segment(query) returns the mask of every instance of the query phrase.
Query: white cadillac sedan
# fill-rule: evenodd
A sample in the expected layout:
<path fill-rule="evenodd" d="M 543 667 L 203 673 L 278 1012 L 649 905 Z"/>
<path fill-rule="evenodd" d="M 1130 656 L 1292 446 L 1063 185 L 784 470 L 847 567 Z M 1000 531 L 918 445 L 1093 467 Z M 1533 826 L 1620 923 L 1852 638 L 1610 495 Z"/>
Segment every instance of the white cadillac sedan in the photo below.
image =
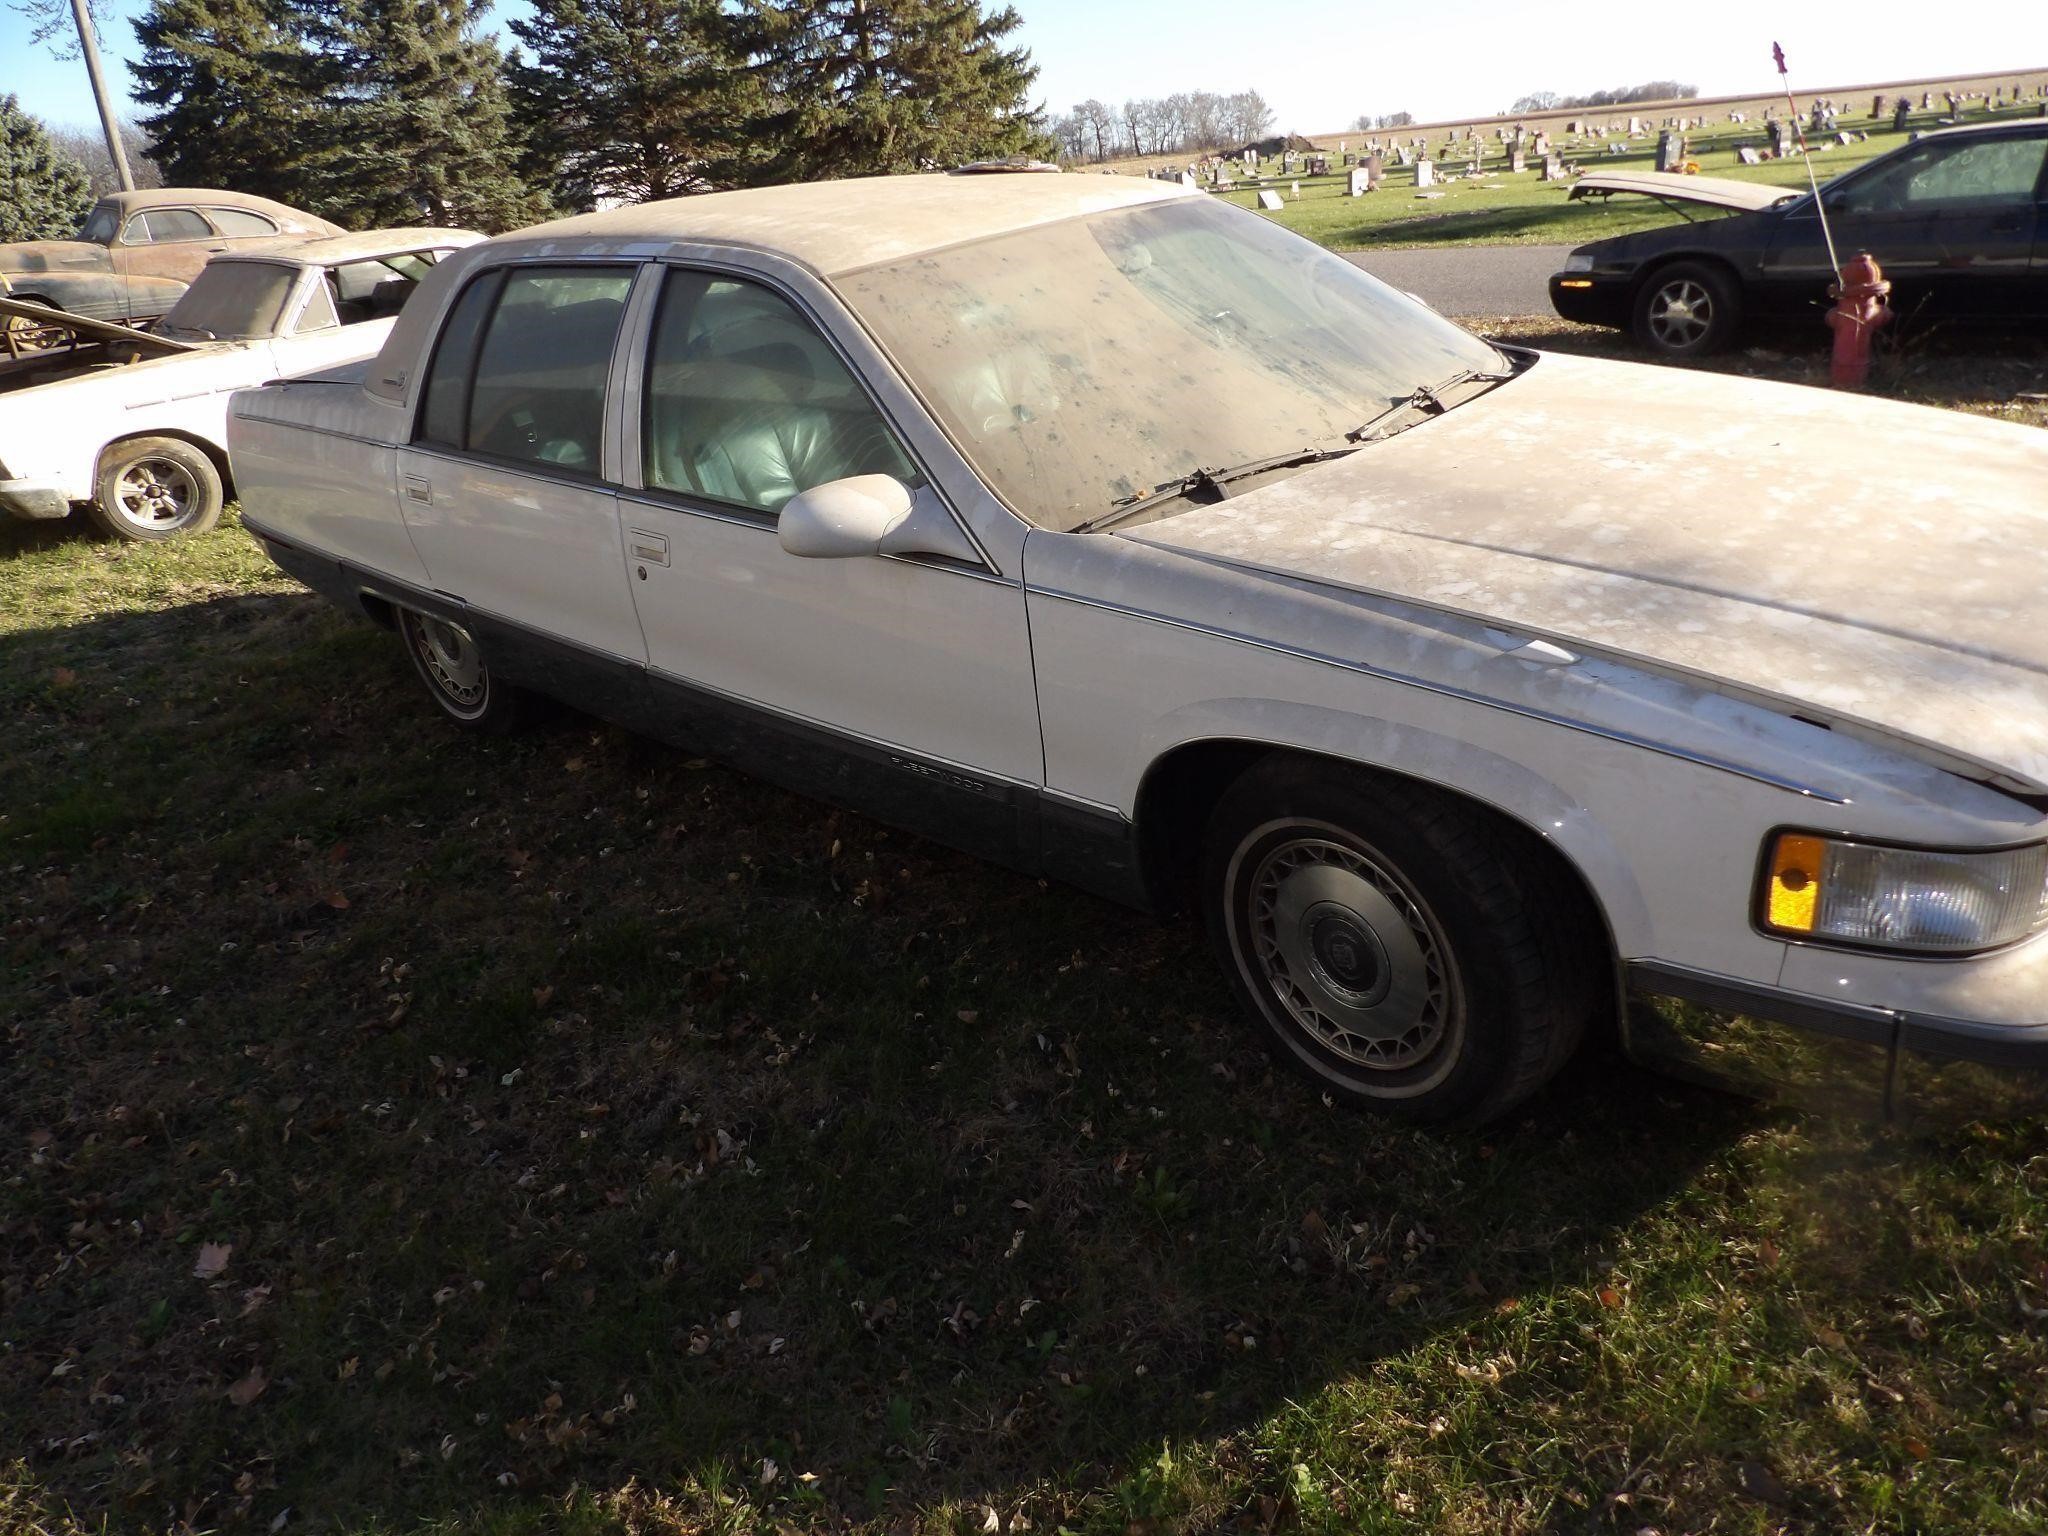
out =
<path fill-rule="evenodd" d="M 1846 395 L 1496 348 L 1260 217 L 1158 182 L 1097 177 L 936 175 L 724 193 L 582 217 L 490 240 L 441 263 L 364 370 L 238 393 L 229 437 L 247 526 L 307 584 L 395 629 L 441 713 L 467 727 L 507 728 L 531 691 L 557 697 L 1013 865 L 1150 907 L 1198 910 L 1238 997 L 1284 1058 L 1337 1098 L 1412 1120 L 1483 1119 L 1523 1099 L 1563 1063 L 1590 1021 L 1617 1018 L 1635 1055 L 1682 1069 L 1823 1067 L 1879 1110 L 2028 1085 L 2048 1059 L 2048 547 L 2048 434 Z M 1630 1009 L 1631 993 L 1707 1005 Z"/>

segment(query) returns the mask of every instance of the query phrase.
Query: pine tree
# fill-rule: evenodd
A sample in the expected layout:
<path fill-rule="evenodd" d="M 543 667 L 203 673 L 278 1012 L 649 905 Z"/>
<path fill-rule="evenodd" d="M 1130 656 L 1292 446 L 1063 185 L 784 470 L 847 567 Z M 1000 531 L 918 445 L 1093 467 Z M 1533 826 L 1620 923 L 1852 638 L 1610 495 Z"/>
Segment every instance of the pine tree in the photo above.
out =
<path fill-rule="evenodd" d="M 500 231 L 545 218 L 550 205 L 531 191 L 517 170 L 503 55 L 493 40 L 478 35 L 471 0 L 325 0 L 309 11 L 309 32 L 327 106 L 313 178 L 313 197 L 323 215 L 347 225 L 366 227 L 428 223 Z"/>
<path fill-rule="evenodd" d="M 515 101 L 527 147 L 529 175 L 548 185 L 564 207 L 588 208 L 599 202 L 634 202 L 670 197 L 732 183 L 736 163 L 746 158 L 754 82 L 739 66 L 734 23 L 718 0 L 535 0 L 529 17 L 511 19 L 508 25 L 532 57 L 513 66 Z"/>
<path fill-rule="evenodd" d="M 147 107 L 141 123 L 151 142 L 150 156 L 169 185 L 227 188 L 307 207 L 321 138 L 320 88 L 313 58 L 304 41 L 302 19 L 290 0 L 153 0 L 147 12 L 134 23 L 142 54 L 133 69 L 136 99 Z"/>
<path fill-rule="evenodd" d="M 70 237 L 77 230 L 92 202 L 88 173 L 76 160 L 53 147 L 40 121 L 20 109 L 14 95 L 0 96 L 0 242 Z"/>
<path fill-rule="evenodd" d="M 1026 49 L 1004 45 L 1021 23 L 1013 7 L 985 14 L 977 0 L 753 0 L 747 15 L 752 51 L 775 99 L 759 126 L 771 147 L 757 175 L 764 180 L 815 179 L 942 168 L 977 159 L 1051 152 L 1051 145 L 1035 124 L 1028 93 L 1038 71 Z"/>

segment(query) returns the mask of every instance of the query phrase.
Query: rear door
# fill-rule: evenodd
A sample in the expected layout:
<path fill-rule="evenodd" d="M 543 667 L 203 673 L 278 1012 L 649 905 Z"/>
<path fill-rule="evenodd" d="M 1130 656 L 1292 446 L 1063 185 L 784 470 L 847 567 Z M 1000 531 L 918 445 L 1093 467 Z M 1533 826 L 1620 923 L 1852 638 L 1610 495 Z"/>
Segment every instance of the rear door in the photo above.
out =
<path fill-rule="evenodd" d="M 505 266 L 477 274 L 454 303 L 437 339 L 411 444 L 398 455 L 399 498 L 414 544 L 436 590 L 459 604 L 510 674 L 569 697 L 588 697 L 599 708 L 621 689 L 620 708 L 636 700 L 645 651 L 625 577 L 615 494 L 605 480 L 607 384 L 635 265 L 614 261 Z"/>

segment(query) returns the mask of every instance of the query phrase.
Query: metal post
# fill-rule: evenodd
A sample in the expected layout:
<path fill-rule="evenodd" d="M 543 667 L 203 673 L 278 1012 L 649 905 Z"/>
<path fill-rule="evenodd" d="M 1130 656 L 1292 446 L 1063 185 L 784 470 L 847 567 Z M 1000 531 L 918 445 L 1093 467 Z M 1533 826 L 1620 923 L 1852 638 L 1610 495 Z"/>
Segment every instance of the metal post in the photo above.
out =
<path fill-rule="evenodd" d="M 94 30 L 88 8 L 88 0 L 71 0 L 83 57 L 90 79 L 110 156 L 121 190 L 134 191 L 134 183 L 121 138 L 120 130 L 103 76 Z"/>

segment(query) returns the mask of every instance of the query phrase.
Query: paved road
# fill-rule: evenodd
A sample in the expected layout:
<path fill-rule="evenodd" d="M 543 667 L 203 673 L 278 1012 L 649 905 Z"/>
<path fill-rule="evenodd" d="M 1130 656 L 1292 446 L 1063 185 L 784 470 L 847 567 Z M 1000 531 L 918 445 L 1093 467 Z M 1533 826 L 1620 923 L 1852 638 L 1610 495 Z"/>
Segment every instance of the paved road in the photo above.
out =
<path fill-rule="evenodd" d="M 1572 247 L 1564 245 L 1457 246 L 1346 253 L 1351 261 L 1395 287 L 1412 292 L 1447 316 L 1550 315 L 1547 281 Z"/>

